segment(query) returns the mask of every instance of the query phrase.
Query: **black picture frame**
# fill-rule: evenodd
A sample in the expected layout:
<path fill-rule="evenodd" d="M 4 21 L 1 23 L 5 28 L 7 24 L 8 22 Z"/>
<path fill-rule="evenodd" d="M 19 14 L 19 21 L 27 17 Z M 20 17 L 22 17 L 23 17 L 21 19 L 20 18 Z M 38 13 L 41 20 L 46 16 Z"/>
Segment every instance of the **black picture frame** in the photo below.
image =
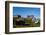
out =
<path fill-rule="evenodd" d="M 38 32 L 44 32 L 45 30 L 45 3 L 42 3 L 38 2 L 40 3 L 34 2 L 26 2 L 14 1 L 5 1 L 5 33 L 7 34 L 11 34 L 22 33 L 27 33 Z M 44 22 L 43 26 L 43 30 L 37 31 L 30 31 L 18 32 L 9 32 L 9 3 L 17 3 L 28 4 L 34 4 L 39 5 L 43 5 L 44 10 L 43 11 L 43 16 L 44 14 L 43 19 L 43 24 Z"/>

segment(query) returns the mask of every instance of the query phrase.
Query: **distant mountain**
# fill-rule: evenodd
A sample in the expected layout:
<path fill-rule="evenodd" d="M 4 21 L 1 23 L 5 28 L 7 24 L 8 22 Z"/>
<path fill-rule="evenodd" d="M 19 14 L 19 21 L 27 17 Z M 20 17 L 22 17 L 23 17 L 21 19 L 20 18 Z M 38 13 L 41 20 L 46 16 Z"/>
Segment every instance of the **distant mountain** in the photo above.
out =
<path fill-rule="evenodd" d="M 32 18 L 32 21 L 35 22 L 36 18 L 35 19 L 34 15 L 29 15 L 26 17 L 31 18 Z"/>

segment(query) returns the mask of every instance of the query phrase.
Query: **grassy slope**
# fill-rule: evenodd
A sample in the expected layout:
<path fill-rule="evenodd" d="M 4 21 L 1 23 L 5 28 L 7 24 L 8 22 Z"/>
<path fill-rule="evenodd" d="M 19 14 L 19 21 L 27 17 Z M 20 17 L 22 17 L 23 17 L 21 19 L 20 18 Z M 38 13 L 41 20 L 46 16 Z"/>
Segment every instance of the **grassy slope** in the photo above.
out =
<path fill-rule="evenodd" d="M 29 24 L 33 26 L 30 26 L 31 27 L 39 27 L 40 26 L 40 22 L 36 23 L 35 25 L 34 21 L 33 23 L 31 18 L 30 18 L 19 18 L 21 19 L 25 21 L 25 24 Z M 25 27 L 29 27 L 29 26 L 16 26 L 18 25 L 14 26 L 16 24 L 14 23 L 13 26 L 15 28 L 20 28 Z M 17 17 L 13 17 L 14 22 L 17 18 L 18 19 Z"/>

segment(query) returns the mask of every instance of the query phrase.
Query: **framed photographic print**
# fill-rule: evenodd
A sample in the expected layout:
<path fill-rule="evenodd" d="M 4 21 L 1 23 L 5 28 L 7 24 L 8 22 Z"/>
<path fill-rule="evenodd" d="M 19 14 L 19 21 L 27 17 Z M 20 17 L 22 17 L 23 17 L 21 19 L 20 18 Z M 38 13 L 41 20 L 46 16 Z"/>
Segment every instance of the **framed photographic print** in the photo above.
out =
<path fill-rule="evenodd" d="M 43 3 L 30 2 L 26 2 L 14 1 L 6 1 L 5 4 L 5 33 L 8 34 L 23 33 L 36 32 L 44 32 L 45 30 L 45 4 Z"/>

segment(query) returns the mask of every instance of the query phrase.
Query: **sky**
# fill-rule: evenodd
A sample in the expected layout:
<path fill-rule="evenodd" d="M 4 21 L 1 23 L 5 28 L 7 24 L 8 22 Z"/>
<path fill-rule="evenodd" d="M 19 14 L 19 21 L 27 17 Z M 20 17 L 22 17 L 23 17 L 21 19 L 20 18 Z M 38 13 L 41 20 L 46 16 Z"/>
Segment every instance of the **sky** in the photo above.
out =
<path fill-rule="evenodd" d="M 13 16 L 20 15 L 23 17 L 27 17 L 27 15 L 34 15 L 35 17 L 39 17 L 40 15 L 40 8 L 36 8 L 32 7 L 34 8 L 28 7 L 13 7 Z"/>

